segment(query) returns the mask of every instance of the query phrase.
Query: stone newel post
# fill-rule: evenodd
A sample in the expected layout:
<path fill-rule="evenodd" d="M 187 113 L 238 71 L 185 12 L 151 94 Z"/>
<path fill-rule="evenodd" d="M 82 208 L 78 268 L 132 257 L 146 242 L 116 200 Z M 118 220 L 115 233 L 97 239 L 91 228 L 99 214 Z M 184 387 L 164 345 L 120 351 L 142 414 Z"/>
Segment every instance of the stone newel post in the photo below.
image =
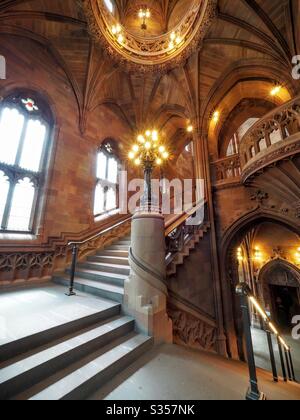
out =
<path fill-rule="evenodd" d="M 140 211 L 133 217 L 132 228 L 131 247 L 129 257 L 131 272 L 129 277 L 125 284 L 125 308 L 127 312 L 135 318 L 139 330 L 155 338 L 155 342 L 172 342 L 173 337 L 172 330 L 172 322 L 168 317 L 166 308 L 167 302 L 166 270 L 165 253 L 164 218 L 158 213 L 149 213 Z"/>

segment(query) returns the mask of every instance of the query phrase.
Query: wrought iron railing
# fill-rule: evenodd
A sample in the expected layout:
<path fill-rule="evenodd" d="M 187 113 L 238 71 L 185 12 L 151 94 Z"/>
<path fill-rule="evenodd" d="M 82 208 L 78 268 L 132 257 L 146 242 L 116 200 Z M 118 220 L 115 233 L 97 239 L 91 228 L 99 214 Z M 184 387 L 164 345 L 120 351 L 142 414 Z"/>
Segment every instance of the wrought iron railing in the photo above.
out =
<path fill-rule="evenodd" d="M 273 346 L 272 335 L 275 336 L 278 347 L 283 378 L 285 382 L 290 381 L 297 382 L 296 380 L 292 356 L 291 349 L 279 331 L 266 312 L 254 296 L 246 283 L 240 283 L 236 290 L 241 299 L 241 305 L 243 316 L 243 321 L 247 350 L 247 357 L 250 379 L 250 387 L 246 398 L 249 400 L 254 400 L 265 399 L 264 394 L 259 391 L 254 352 L 251 328 L 250 307 L 249 309 L 250 302 L 256 310 L 258 315 L 262 318 L 264 331 L 266 332 L 270 357 L 270 361 L 274 382 L 279 382 L 279 379 Z"/>

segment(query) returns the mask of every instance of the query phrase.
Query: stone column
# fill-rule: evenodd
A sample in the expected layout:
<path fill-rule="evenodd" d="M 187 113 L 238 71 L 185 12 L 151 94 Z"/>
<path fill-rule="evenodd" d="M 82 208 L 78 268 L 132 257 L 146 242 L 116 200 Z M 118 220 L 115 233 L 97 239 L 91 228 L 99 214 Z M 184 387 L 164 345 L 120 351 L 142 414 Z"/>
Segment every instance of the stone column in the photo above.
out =
<path fill-rule="evenodd" d="M 150 213 L 139 211 L 133 218 L 132 222 L 131 245 L 129 256 L 131 271 L 129 278 L 125 283 L 125 311 L 135 318 L 137 324 L 138 330 L 151 336 L 153 336 L 156 343 L 171 343 L 173 340 L 172 323 L 167 314 L 167 295 L 165 253 L 164 217 L 158 213 Z"/>

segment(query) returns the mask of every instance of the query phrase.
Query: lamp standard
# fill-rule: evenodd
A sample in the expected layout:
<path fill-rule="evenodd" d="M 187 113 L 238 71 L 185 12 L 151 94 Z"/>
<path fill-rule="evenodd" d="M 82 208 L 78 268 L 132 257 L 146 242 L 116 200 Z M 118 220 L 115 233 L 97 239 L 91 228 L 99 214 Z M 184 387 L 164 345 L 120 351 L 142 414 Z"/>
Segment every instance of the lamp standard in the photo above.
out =
<path fill-rule="evenodd" d="M 159 134 L 156 130 L 148 130 L 143 134 L 139 134 L 137 138 L 137 142 L 133 145 L 129 153 L 128 157 L 137 167 L 142 166 L 144 173 L 144 195 L 142 201 L 143 206 L 147 206 L 147 209 L 151 208 L 152 202 L 151 197 L 152 193 L 151 186 L 151 179 L 154 168 L 161 166 L 169 159 L 169 153 L 167 150 L 165 145 L 160 141 Z"/>

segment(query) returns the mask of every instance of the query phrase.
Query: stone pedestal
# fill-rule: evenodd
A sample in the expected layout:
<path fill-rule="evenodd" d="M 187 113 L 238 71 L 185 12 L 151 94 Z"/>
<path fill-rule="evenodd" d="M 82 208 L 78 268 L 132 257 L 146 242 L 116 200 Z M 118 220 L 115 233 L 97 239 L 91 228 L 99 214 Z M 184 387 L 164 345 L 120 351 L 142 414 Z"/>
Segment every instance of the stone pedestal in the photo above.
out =
<path fill-rule="evenodd" d="M 131 271 L 129 278 L 125 283 L 125 311 L 135 318 L 139 330 L 144 333 L 154 337 L 155 343 L 170 343 L 173 341 L 172 322 L 168 317 L 166 308 L 167 304 L 166 268 L 165 261 L 165 253 L 164 218 L 159 214 L 146 213 L 140 212 L 135 215 L 132 221 L 131 248 L 129 256 Z"/>

